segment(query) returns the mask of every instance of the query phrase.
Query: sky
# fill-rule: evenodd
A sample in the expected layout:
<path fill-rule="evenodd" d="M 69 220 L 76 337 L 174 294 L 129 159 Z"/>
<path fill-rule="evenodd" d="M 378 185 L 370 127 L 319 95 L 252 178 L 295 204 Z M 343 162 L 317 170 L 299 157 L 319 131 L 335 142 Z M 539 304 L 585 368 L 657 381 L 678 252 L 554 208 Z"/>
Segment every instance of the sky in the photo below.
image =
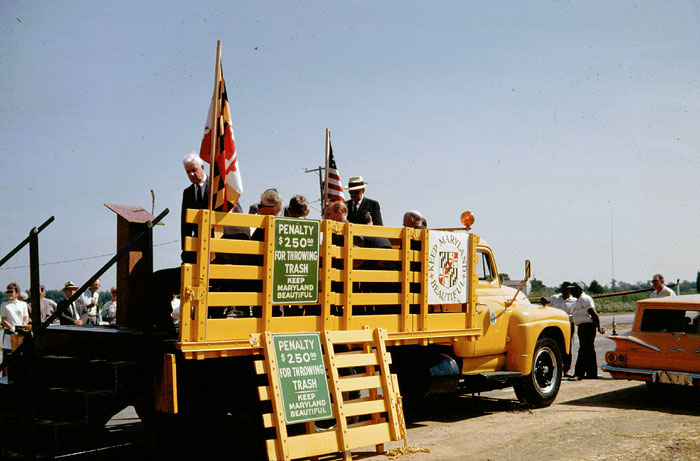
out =
<path fill-rule="evenodd" d="M 116 252 L 116 217 L 104 203 L 139 205 L 150 212 L 155 194 L 154 214 L 170 209 L 164 225 L 154 229 L 154 269 L 179 265 L 179 219 L 182 191 L 188 184 L 182 165 L 183 155 L 198 150 L 213 89 L 217 39 L 222 41 L 222 57 L 244 190 L 241 202 L 245 210 L 267 187 L 276 187 L 286 200 L 299 193 L 314 201 L 311 218 L 320 217 L 318 174 L 304 172 L 324 164 L 325 130 L 330 128 L 336 162 L 343 181 L 360 174 L 369 184 L 365 195 L 381 202 L 384 224 L 400 226 L 406 209 L 421 210 L 431 227 L 458 227 L 460 212 L 470 209 L 477 219 L 472 229 L 492 246 L 499 272 L 521 279 L 527 257 L 536 278 L 553 287 L 563 280 L 644 282 L 660 271 L 668 281 L 693 280 L 700 269 L 700 220 L 695 195 L 700 175 L 700 2 L 576 1 L 253 1 L 123 2 L 4 0 L 0 4 L 0 256 L 5 255 L 51 215 L 56 220 L 39 235 L 41 281 L 49 289 L 60 289 L 67 279 L 81 285 Z M 27 248 L 0 268 L 0 283 L 18 282 L 22 289 L 29 289 L 29 256 Z M 113 268 L 102 278 L 104 290 L 117 281 Z"/>

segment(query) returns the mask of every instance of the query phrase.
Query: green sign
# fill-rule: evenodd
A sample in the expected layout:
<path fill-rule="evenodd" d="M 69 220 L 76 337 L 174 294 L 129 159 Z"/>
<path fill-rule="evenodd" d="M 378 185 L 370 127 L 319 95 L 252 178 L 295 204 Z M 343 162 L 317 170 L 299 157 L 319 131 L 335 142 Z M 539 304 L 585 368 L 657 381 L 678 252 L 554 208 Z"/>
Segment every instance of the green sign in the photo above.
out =
<path fill-rule="evenodd" d="M 317 303 L 318 299 L 319 236 L 319 221 L 287 218 L 276 218 L 275 223 L 273 265 L 273 304 L 294 304 Z"/>
<path fill-rule="evenodd" d="M 319 333 L 298 333 L 296 334 L 273 334 L 272 336 L 277 366 L 286 423 L 288 424 L 333 418 L 326 372 L 322 354 Z"/>

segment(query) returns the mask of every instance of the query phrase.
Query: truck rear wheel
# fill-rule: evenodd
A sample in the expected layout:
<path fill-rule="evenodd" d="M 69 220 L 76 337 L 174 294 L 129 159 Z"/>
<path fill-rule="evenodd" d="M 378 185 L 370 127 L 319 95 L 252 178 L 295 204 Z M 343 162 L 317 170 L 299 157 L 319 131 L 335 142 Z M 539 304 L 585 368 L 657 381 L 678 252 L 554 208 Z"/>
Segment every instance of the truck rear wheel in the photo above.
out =
<path fill-rule="evenodd" d="M 546 407 L 552 404 L 558 393 L 561 384 L 562 372 L 562 359 L 560 350 L 556 342 L 550 338 L 540 338 L 536 344 L 533 356 L 532 372 L 515 383 L 514 388 L 516 395 L 521 402 L 536 408 Z"/>

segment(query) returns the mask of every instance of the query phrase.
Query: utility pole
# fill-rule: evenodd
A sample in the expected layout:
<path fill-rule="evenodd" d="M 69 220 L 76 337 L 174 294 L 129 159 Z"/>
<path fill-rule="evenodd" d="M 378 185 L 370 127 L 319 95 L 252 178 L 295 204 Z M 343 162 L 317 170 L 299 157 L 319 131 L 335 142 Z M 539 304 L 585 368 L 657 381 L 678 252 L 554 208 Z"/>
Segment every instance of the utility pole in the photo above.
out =
<path fill-rule="evenodd" d="M 317 167 L 319 168 L 311 169 L 305 169 L 305 173 L 309 173 L 318 172 L 320 192 L 320 194 L 321 200 L 320 198 L 321 206 L 321 213 L 323 216 L 323 210 L 325 205 L 323 202 L 323 191 L 324 187 L 323 180 L 323 173 L 325 172 L 325 168 L 321 166 Z"/>
<path fill-rule="evenodd" d="M 613 202 L 609 200 L 610 206 L 610 223 L 611 245 L 611 285 L 614 285 L 615 285 L 614 266 L 614 243 L 613 220 Z M 615 288 L 614 286 L 610 288 Z"/>

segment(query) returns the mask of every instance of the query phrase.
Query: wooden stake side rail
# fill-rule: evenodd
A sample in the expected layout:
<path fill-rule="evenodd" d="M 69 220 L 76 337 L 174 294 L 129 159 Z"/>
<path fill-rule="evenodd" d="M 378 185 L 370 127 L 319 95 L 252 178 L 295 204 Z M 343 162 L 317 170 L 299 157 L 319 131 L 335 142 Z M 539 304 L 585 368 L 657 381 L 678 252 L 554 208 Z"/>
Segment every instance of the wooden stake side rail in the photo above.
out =
<path fill-rule="evenodd" d="M 257 374 L 267 374 L 269 385 L 258 387 L 260 400 L 272 402 L 272 412 L 262 416 L 265 428 L 275 428 L 276 437 L 266 441 L 268 460 L 284 460 L 313 457 L 342 451 L 344 459 L 351 460 L 351 449 L 374 445 L 378 453 L 383 452 L 384 442 L 401 440 L 406 437 L 405 426 L 396 376 L 390 373 L 391 356 L 386 350 L 387 331 L 380 329 L 372 330 L 364 329 L 349 331 L 324 331 L 321 336 L 324 352 L 324 359 L 333 406 L 334 428 L 319 431 L 314 422 L 306 423 L 302 434 L 290 435 L 291 426 L 286 425 L 275 354 L 273 348 L 271 333 L 264 333 L 265 360 L 255 361 Z M 347 369 L 352 366 L 356 374 L 341 376 L 339 369 Z M 346 345 L 341 353 L 338 345 Z"/>
<path fill-rule="evenodd" d="M 179 347 L 187 358 L 201 359 L 260 353 L 259 337 L 266 332 L 323 331 L 360 329 L 366 326 L 372 329 L 382 328 L 388 331 L 389 344 L 450 344 L 456 341 L 471 340 L 481 334 L 481 329 L 473 325 L 470 294 L 468 303 L 446 306 L 428 306 L 428 230 L 351 224 L 321 220 L 319 253 L 320 259 L 318 305 L 300 305 L 295 315 L 278 316 L 289 306 L 272 305 L 272 271 L 274 218 L 269 216 L 213 212 L 206 210 L 186 210 L 186 222 L 197 224 L 200 230 L 209 228 L 209 219 L 216 230 L 226 225 L 264 229 L 264 241 L 224 239 L 199 231 L 199 238 L 186 237 L 184 250 L 197 252 L 197 263 L 183 264 L 181 270 L 181 310 Z M 392 245 L 392 249 L 355 247 L 352 243 L 354 236 L 387 238 Z M 210 308 L 231 306 L 253 315 L 234 318 L 212 318 Z M 342 243 L 334 242 L 333 235 L 342 236 Z M 470 247 L 478 237 L 470 234 Z M 470 283 L 471 292 L 476 284 Z"/>

